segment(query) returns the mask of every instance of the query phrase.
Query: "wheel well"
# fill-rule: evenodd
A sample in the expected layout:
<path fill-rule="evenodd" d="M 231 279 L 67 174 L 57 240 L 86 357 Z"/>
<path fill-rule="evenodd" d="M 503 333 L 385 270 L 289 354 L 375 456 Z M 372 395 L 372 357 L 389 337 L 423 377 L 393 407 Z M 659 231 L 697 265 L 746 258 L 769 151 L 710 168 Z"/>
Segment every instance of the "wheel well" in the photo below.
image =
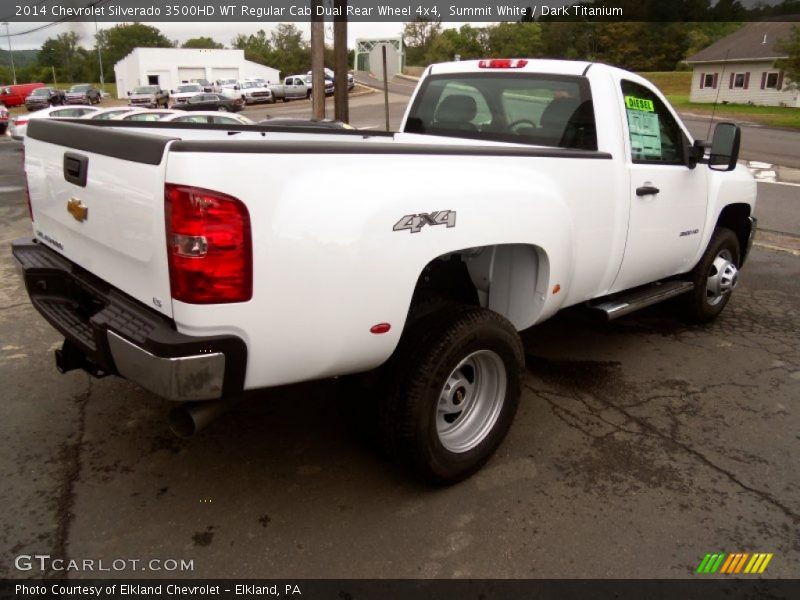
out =
<path fill-rule="evenodd" d="M 724 207 L 718 219 L 716 226 L 728 228 L 735 233 L 739 242 L 740 256 L 740 261 L 744 261 L 744 255 L 747 249 L 751 226 L 750 218 L 751 207 L 746 204 L 732 204 Z"/>
<path fill-rule="evenodd" d="M 520 244 L 487 246 L 462 250 L 439 256 L 427 264 L 418 278 L 409 311 L 409 322 L 439 308 L 444 303 L 454 303 L 488 308 L 504 316 L 520 329 L 530 326 L 543 308 L 549 279 L 549 264 L 546 253 L 538 246 Z"/>

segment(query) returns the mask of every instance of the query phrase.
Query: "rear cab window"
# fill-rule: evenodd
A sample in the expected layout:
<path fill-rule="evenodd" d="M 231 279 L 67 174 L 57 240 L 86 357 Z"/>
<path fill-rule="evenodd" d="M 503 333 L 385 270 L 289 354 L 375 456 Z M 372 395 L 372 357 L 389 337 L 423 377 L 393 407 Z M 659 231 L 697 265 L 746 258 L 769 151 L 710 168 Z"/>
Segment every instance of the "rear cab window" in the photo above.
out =
<path fill-rule="evenodd" d="M 516 72 L 512 74 L 498 73 L 474 73 L 434 75 L 426 78 L 411 109 L 406 125 L 406 132 L 588 150 L 597 150 L 596 125 L 590 85 L 585 77 Z"/>

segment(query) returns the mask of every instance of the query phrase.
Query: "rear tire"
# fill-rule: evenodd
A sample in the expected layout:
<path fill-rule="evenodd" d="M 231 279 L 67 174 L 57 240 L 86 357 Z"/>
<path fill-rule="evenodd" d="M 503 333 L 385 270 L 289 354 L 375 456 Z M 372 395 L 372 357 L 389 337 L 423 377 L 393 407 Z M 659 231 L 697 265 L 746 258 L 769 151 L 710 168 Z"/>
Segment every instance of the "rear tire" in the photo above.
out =
<path fill-rule="evenodd" d="M 507 434 L 518 406 L 524 357 L 521 341 L 514 327 L 504 317 L 485 309 L 468 306 L 452 306 L 423 317 L 405 332 L 386 372 L 392 373 L 392 386 L 379 407 L 379 430 L 384 447 L 396 459 L 408 466 L 421 479 L 439 485 L 453 484 L 476 472 L 493 454 Z"/>
<path fill-rule="evenodd" d="M 228 108 L 226 106 L 222 105 L 220 105 L 217 110 L 220 112 L 228 112 Z"/>
<path fill-rule="evenodd" d="M 717 318 L 727 304 L 738 282 L 738 268 L 740 264 L 740 250 L 739 241 L 734 232 L 726 228 L 717 228 L 714 232 L 705 253 L 690 275 L 695 287 L 693 291 L 686 296 L 686 308 L 688 315 L 693 321 L 701 323 L 709 322 Z"/>

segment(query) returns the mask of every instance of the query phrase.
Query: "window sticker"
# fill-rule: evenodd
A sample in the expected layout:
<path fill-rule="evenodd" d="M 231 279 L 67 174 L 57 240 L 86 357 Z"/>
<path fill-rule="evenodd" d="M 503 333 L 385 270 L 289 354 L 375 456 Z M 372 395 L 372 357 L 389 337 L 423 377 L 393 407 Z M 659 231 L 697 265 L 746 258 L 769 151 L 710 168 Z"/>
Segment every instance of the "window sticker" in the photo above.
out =
<path fill-rule="evenodd" d="M 658 114 L 654 112 L 646 112 L 636 109 L 627 111 L 633 159 L 662 159 L 662 144 L 659 119 Z"/>
<path fill-rule="evenodd" d="M 629 110 L 633 110 L 649 112 L 655 112 L 654 103 L 650 100 L 639 98 L 632 96 L 625 96 L 626 105 Z"/>

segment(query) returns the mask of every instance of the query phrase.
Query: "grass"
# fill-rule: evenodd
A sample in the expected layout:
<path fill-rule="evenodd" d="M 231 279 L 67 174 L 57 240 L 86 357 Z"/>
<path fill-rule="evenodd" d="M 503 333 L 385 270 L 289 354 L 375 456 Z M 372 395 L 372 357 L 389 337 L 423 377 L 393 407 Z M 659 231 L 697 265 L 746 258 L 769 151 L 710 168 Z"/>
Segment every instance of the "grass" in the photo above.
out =
<path fill-rule="evenodd" d="M 718 104 L 714 115 L 736 121 L 749 121 L 773 127 L 800 129 L 800 108 L 764 106 L 758 106 L 746 104 Z M 714 110 L 713 103 L 693 103 L 689 101 L 690 96 L 692 72 L 650 72 L 640 74 L 659 88 L 667 97 L 676 110 L 704 115 L 710 115 Z"/>

